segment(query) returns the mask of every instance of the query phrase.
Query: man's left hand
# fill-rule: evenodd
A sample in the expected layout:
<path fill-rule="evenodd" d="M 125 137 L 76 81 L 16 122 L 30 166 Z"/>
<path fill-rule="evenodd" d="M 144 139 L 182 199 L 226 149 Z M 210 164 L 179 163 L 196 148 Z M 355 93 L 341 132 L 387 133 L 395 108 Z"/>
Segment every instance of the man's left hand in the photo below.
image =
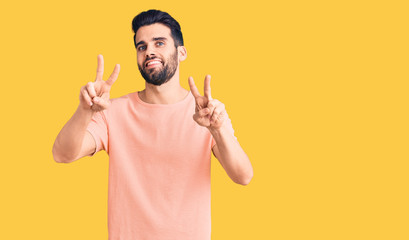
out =
<path fill-rule="evenodd" d="M 192 77 L 189 77 L 188 82 L 189 80 L 190 89 L 195 99 L 196 104 L 195 113 L 192 118 L 201 126 L 207 127 L 210 130 L 217 130 L 222 126 L 224 122 L 227 117 L 227 113 L 225 109 L 225 105 L 216 99 L 212 99 L 211 94 L 210 81 L 211 77 L 210 75 L 206 75 L 204 83 L 204 96 L 201 96 L 196 86 Z"/>

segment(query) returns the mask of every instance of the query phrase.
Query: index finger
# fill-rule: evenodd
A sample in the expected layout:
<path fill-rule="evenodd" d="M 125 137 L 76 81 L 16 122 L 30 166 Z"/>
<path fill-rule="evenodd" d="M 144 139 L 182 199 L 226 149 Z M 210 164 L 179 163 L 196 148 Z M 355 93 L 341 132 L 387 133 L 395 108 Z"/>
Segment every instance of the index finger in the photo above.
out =
<path fill-rule="evenodd" d="M 96 77 L 96 81 L 101 80 L 102 80 L 103 76 L 104 68 L 104 60 L 102 55 L 100 55 L 102 54 L 98 55 L 97 60 L 98 58 L 97 72 Z"/>
<path fill-rule="evenodd" d="M 210 81 L 211 77 L 210 75 L 206 75 L 204 83 L 204 95 L 208 100 L 212 100 L 211 96 L 211 92 Z"/>
<path fill-rule="evenodd" d="M 190 89 L 192 93 L 195 98 L 200 97 L 200 94 L 196 86 L 195 85 L 194 81 L 192 77 L 189 77 L 188 80 L 190 88 Z"/>

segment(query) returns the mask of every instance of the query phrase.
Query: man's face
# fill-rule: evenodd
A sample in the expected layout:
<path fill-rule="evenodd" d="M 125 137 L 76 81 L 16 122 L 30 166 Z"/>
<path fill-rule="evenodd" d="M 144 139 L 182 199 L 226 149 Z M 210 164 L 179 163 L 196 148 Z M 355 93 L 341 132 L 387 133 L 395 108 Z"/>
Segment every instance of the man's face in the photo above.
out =
<path fill-rule="evenodd" d="M 139 70 L 144 79 L 149 83 L 158 86 L 170 80 L 174 75 L 178 67 L 179 62 L 178 57 L 178 51 L 174 44 L 170 29 L 166 26 L 156 22 L 155 24 L 144 26 L 138 29 L 135 38 L 137 54 L 137 61 Z"/>

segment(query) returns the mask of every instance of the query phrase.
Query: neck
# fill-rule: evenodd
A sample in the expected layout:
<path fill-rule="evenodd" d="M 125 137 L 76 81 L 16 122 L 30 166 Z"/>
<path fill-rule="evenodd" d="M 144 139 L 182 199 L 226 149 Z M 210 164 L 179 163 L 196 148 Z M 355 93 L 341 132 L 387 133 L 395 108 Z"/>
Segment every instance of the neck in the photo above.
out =
<path fill-rule="evenodd" d="M 179 80 L 179 72 L 177 71 L 173 77 L 167 82 L 159 86 L 154 85 L 146 82 L 145 85 L 145 89 L 139 93 L 139 98 L 143 101 L 150 104 L 171 104 L 176 103 L 183 100 L 187 96 L 188 91 L 181 86 Z"/>

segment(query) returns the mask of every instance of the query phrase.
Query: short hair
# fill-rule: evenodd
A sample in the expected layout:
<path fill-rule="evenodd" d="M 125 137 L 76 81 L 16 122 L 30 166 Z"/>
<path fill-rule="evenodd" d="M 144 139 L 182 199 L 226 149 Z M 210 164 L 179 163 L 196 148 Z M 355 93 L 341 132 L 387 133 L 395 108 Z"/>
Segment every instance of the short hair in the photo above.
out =
<path fill-rule="evenodd" d="M 137 32 L 140 27 L 150 25 L 156 23 L 160 23 L 165 25 L 170 28 L 172 37 L 176 48 L 179 46 L 184 46 L 183 37 L 179 23 L 171 16 L 167 13 L 159 10 L 154 10 L 152 9 L 141 13 L 134 17 L 132 23 L 132 27 L 134 34 L 133 38 L 135 47 L 136 47 L 136 41 L 135 37 Z"/>

